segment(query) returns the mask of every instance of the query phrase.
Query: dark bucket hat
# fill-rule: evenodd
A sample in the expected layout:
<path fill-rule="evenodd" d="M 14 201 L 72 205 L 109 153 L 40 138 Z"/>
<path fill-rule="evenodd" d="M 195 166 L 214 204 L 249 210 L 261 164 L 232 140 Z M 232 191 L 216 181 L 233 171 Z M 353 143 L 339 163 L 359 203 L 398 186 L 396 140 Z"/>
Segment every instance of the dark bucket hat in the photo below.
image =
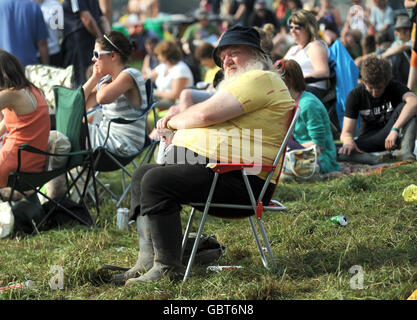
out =
<path fill-rule="evenodd" d="M 235 25 L 227 30 L 222 36 L 217 47 L 213 51 L 213 59 L 218 67 L 223 67 L 220 59 L 218 56 L 219 50 L 223 47 L 231 45 L 246 45 L 251 46 L 255 48 L 264 53 L 260 45 L 260 37 L 258 32 L 254 28 L 250 27 L 246 27 Z"/>

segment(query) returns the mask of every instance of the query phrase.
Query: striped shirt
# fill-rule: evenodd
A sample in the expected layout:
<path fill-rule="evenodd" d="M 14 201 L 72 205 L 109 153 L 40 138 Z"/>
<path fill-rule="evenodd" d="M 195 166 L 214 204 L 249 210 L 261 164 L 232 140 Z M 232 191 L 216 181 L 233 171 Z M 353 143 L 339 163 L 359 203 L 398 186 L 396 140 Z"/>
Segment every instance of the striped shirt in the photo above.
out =
<path fill-rule="evenodd" d="M 93 148 L 103 145 L 107 134 L 108 125 L 111 118 L 120 117 L 128 119 L 138 117 L 147 108 L 147 97 L 144 78 L 139 70 L 132 68 L 128 68 L 121 71 L 128 73 L 135 81 L 141 97 L 141 106 L 133 106 L 124 93 L 120 95 L 114 102 L 102 105 L 103 118 L 99 124 L 89 124 L 89 131 Z M 116 155 L 129 156 L 139 152 L 144 146 L 146 130 L 146 117 L 132 123 L 128 124 L 123 124 L 111 123 L 110 128 L 110 134 L 105 148 Z"/>

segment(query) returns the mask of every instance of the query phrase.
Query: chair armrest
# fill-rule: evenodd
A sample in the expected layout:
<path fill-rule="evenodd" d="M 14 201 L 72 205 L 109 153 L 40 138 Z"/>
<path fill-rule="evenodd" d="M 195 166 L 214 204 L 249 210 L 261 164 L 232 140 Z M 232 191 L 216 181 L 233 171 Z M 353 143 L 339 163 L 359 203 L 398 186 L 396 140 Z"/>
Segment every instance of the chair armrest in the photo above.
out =
<path fill-rule="evenodd" d="M 129 124 L 139 120 L 147 116 L 150 111 L 154 109 L 158 102 L 154 102 L 143 111 L 142 114 L 137 117 L 133 118 L 114 117 L 110 119 L 108 125 L 106 138 L 105 139 L 103 145 L 104 146 L 106 145 L 110 134 L 110 129 L 111 123 L 125 124 Z"/>
<path fill-rule="evenodd" d="M 58 153 L 60 154 L 53 153 L 49 153 L 42 150 L 36 148 L 27 144 L 23 144 L 18 147 L 18 152 L 25 151 L 27 152 L 39 154 L 51 156 L 73 156 L 75 155 L 86 154 L 90 152 L 86 150 L 75 151 L 77 152 L 63 153 Z"/>
<path fill-rule="evenodd" d="M 31 146 L 28 144 L 23 144 L 18 147 L 18 165 L 16 171 L 20 173 L 21 159 L 21 152 L 24 151 L 31 153 L 40 154 L 47 156 L 70 156 L 81 155 L 91 153 L 87 150 L 82 150 L 73 152 L 56 154 L 54 153 L 49 153 Z"/>
<path fill-rule="evenodd" d="M 259 171 L 265 171 L 269 172 L 275 170 L 276 166 L 271 164 L 263 164 L 259 165 L 255 164 L 242 164 L 220 163 L 210 163 L 207 165 L 207 169 L 208 168 L 215 172 L 220 174 L 238 170 L 241 170 L 247 168 L 259 168 L 261 165 L 261 170 Z"/>

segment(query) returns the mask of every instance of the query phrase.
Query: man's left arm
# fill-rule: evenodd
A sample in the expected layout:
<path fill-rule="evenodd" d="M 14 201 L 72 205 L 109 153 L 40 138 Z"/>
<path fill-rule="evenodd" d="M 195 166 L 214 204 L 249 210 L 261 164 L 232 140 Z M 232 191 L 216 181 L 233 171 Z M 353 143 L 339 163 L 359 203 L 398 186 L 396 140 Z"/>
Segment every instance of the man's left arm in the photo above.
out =
<path fill-rule="evenodd" d="M 245 113 L 244 109 L 238 99 L 226 90 L 220 90 L 210 98 L 202 102 L 189 107 L 185 111 L 178 114 L 168 121 L 168 127 L 174 129 L 198 128 L 205 127 L 224 122 L 237 117 Z"/>
<path fill-rule="evenodd" d="M 403 100 L 405 104 L 398 118 L 394 124 L 392 128 L 400 129 L 404 127 L 411 118 L 417 114 L 417 96 L 413 93 L 409 91 L 403 95 Z M 391 130 L 385 141 L 385 146 L 387 150 L 390 150 L 396 146 L 395 143 L 399 134 L 396 130 Z"/>

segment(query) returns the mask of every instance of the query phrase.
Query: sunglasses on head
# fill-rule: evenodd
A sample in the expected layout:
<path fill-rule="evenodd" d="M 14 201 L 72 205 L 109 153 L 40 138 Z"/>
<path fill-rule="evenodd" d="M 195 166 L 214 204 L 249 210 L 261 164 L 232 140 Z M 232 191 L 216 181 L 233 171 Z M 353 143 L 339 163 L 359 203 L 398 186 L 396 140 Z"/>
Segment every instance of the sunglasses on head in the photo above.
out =
<path fill-rule="evenodd" d="M 283 76 L 286 74 L 287 67 L 283 61 L 281 60 L 277 60 L 274 64 L 275 67 L 277 71 L 278 71 L 282 74 L 280 75 Z"/>
<path fill-rule="evenodd" d="M 294 29 L 298 31 L 302 29 L 302 26 L 298 25 L 290 25 L 289 28 L 290 30 Z"/>
<path fill-rule="evenodd" d="M 277 60 L 274 65 L 275 65 L 275 68 L 279 70 L 279 69 L 284 68 L 282 69 L 286 69 L 286 67 L 285 63 L 281 60 Z"/>
<path fill-rule="evenodd" d="M 112 53 L 110 52 L 112 51 L 105 51 L 107 50 L 101 51 L 94 50 L 93 53 L 93 57 L 97 59 L 99 59 L 101 55 L 108 54 Z"/>

